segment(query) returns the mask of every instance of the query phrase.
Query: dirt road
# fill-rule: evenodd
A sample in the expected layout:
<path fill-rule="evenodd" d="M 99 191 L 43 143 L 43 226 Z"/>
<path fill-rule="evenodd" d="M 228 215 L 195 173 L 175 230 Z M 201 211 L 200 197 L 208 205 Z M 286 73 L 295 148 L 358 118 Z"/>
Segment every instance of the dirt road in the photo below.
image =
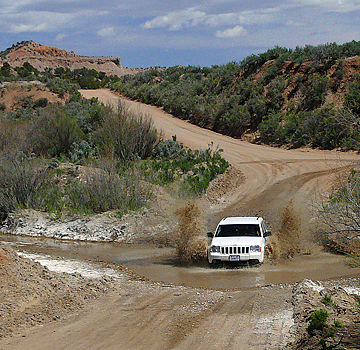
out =
<path fill-rule="evenodd" d="M 78 275 L 56 275 L 31 262 L 22 260 L 14 265 L 12 258 L 16 260 L 16 253 L 11 255 L 2 255 L 5 263 L 1 271 L 7 274 L 6 278 L 11 287 L 7 295 L 11 292 L 22 296 L 15 304 L 21 308 L 16 310 L 6 308 L 1 309 L 11 321 L 0 318 L 0 331 L 4 331 L 4 323 L 11 322 L 12 337 L 0 339 L 0 349 L 32 349 L 37 350 L 64 349 L 142 349 L 146 350 L 185 349 L 281 349 L 290 338 L 289 329 L 292 325 L 291 288 L 274 287 L 242 292 L 227 292 L 197 289 L 150 282 L 133 279 L 121 271 L 119 276 L 112 284 L 109 279 L 90 282 Z M 91 290 L 97 286 L 110 289 L 104 296 L 94 301 L 91 297 Z M 26 322 L 35 325 L 45 319 L 44 326 L 26 328 Z M 90 304 L 83 309 L 78 308 L 87 298 Z M 69 288 L 56 288 L 58 284 L 64 285 L 67 279 L 69 283 Z M 27 290 L 26 296 L 16 291 L 17 287 Z M 53 300 L 51 289 L 54 284 L 57 292 Z M 68 317 L 64 318 L 63 303 L 66 307 Z M 13 279 L 14 273 L 22 277 Z M 48 318 L 58 320 L 50 323 Z M 36 282 L 32 279 L 36 272 Z M 43 291 L 38 296 L 35 291 Z M 21 309 L 26 310 L 25 316 Z"/>
<path fill-rule="evenodd" d="M 214 227 L 219 218 L 230 215 L 263 214 L 271 224 L 274 230 L 278 229 L 281 216 L 285 207 L 292 201 L 296 215 L 301 223 L 306 224 L 311 218 L 311 210 L 315 195 L 320 193 L 329 187 L 331 178 L 330 174 L 334 174 L 334 170 L 359 162 L 359 157 L 353 154 L 330 151 L 323 151 L 306 149 L 294 150 L 288 150 L 253 144 L 228 137 L 199 127 L 173 117 L 159 108 L 120 98 L 128 107 L 142 112 L 151 116 L 157 129 L 163 131 L 166 138 L 176 135 L 178 140 L 187 146 L 193 148 L 206 148 L 208 144 L 212 143 L 224 150 L 223 155 L 231 164 L 241 170 L 245 177 L 245 182 L 220 205 L 208 212 L 209 227 Z M 87 98 L 96 97 L 101 101 L 114 106 L 118 104 L 119 96 L 106 89 L 99 90 L 81 90 L 82 95 Z"/>
<path fill-rule="evenodd" d="M 272 286 L 232 292 L 191 288 L 161 283 L 154 283 L 138 280 L 120 280 L 115 283 L 114 291 L 95 302 L 81 312 L 59 322 L 50 323 L 36 329 L 31 329 L 0 341 L 0 349 L 184 349 L 246 349 L 259 350 L 283 349 L 292 334 L 288 331 L 293 324 L 292 286 Z M 166 137 L 177 135 L 177 139 L 192 148 L 204 148 L 211 142 L 223 149 L 225 158 L 244 174 L 245 182 L 218 204 L 210 207 L 207 213 L 209 229 L 213 228 L 218 218 L 227 215 L 261 214 L 265 216 L 275 231 L 280 226 L 280 218 L 286 206 L 292 201 L 296 215 L 305 228 L 312 217 L 311 206 L 314 200 L 313 195 L 329 188 L 332 173 L 337 169 L 349 166 L 358 161 L 356 154 L 310 150 L 286 150 L 250 144 L 209 131 L 172 117 L 157 108 L 130 101 L 124 101 L 129 107 L 141 110 L 151 115 L 158 129 L 163 129 Z M 117 104 L 118 96 L 107 90 L 81 91 L 86 98 L 97 97 L 105 103 Z"/>

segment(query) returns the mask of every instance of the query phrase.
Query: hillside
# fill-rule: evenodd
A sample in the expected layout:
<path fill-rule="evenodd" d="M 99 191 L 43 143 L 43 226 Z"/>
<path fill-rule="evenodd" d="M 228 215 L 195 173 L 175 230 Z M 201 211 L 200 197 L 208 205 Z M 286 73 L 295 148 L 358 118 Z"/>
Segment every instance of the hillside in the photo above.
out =
<path fill-rule="evenodd" d="M 246 138 L 256 142 L 293 147 L 307 146 L 328 149 L 338 148 L 347 149 L 358 148 L 359 138 L 358 131 L 350 128 L 360 114 L 360 45 L 357 41 L 341 45 L 331 44 L 300 48 L 293 50 L 277 47 L 259 55 L 252 55 L 240 62 L 232 62 L 225 65 L 208 67 L 184 66 L 171 67 L 164 70 L 151 70 L 140 72 L 133 76 L 125 76 L 111 85 L 115 90 L 131 98 L 160 107 L 177 117 L 218 132 L 239 138 Z"/>
<path fill-rule="evenodd" d="M 48 68 L 55 69 L 61 67 L 72 71 L 76 69 L 86 68 L 87 69 L 94 69 L 99 72 L 104 72 L 108 75 L 112 75 L 121 76 L 125 74 L 132 74 L 133 70 L 122 66 L 120 57 L 95 57 L 81 56 L 74 53 L 73 51 L 69 52 L 65 50 L 50 46 L 47 46 L 30 41 L 23 41 L 0 53 L 0 65 L 3 65 L 6 61 L 12 67 L 22 67 L 26 61 L 27 62 L 36 69 L 41 72 L 43 72 Z"/>

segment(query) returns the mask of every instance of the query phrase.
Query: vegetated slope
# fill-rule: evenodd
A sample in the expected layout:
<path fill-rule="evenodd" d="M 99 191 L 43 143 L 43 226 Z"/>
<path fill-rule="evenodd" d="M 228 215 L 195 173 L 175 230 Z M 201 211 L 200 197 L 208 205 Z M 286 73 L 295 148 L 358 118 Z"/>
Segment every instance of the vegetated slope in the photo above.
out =
<path fill-rule="evenodd" d="M 300 147 L 305 145 L 327 149 L 338 148 L 357 148 L 357 143 L 360 139 L 358 131 L 351 126 L 360 113 L 360 56 L 360 42 L 353 41 L 342 45 L 328 44 L 315 47 L 307 46 L 293 50 L 280 47 L 276 47 L 262 54 L 249 56 L 240 63 L 232 62 L 225 65 L 208 67 L 178 66 L 160 70 L 154 69 L 141 72 L 133 76 L 125 76 L 111 85 L 114 89 L 127 96 L 149 104 L 160 106 L 173 115 L 204 127 L 235 137 L 250 136 L 250 140 L 279 145 L 286 144 L 292 147 Z"/>
<path fill-rule="evenodd" d="M 14 45 L 11 47 L 0 53 L 0 64 L 2 65 L 6 62 L 12 67 L 21 67 L 26 62 L 27 62 L 40 72 L 42 72 L 49 68 L 54 69 L 62 67 L 63 68 L 72 70 L 84 68 L 89 69 L 93 69 L 104 72 L 109 75 L 114 75 L 121 76 L 125 74 L 132 74 L 133 70 L 122 66 L 120 57 L 95 57 L 81 56 L 74 53 L 73 51 L 69 52 L 65 50 L 50 46 L 47 46 L 30 41 L 24 41 Z"/>
<path fill-rule="evenodd" d="M 0 111 L 6 111 L 4 112 L 15 111 L 30 107 L 35 108 L 45 106 L 49 103 L 64 102 L 64 99 L 61 99 L 58 95 L 53 92 L 44 84 L 38 81 L 27 82 L 21 81 L 16 82 L 8 82 L 4 83 L 2 87 L 0 87 Z"/>

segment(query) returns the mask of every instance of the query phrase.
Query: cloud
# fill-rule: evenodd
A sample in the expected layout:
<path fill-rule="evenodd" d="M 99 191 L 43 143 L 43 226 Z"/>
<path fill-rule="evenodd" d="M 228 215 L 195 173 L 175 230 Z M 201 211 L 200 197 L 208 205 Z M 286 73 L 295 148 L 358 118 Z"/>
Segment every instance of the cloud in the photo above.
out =
<path fill-rule="evenodd" d="M 40 4 L 44 1 L 42 0 L 3 0 L 2 2 L 1 0 L 0 14 L 3 15 L 7 14 L 10 15 L 14 15 L 24 13 L 26 10 L 24 9 L 28 6 L 35 6 Z M 27 10 L 30 11 L 31 11 L 31 9 Z"/>
<path fill-rule="evenodd" d="M 19 11 L 19 13 L 4 14 L 0 12 L 0 31 L 8 33 L 12 33 L 16 34 L 26 32 L 53 32 L 60 31 L 61 33 L 65 32 L 71 28 L 77 28 L 80 30 L 88 26 L 89 19 L 96 16 L 99 20 L 100 17 L 106 17 L 107 13 L 106 11 L 100 11 L 100 12 L 89 10 L 84 10 L 73 13 L 45 11 Z"/>
<path fill-rule="evenodd" d="M 229 25 L 249 25 L 269 23 L 278 21 L 277 14 L 280 10 L 280 8 L 271 8 L 267 9 L 263 9 L 243 11 L 235 13 L 218 14 L 214 15 L 208 15 L 205 23 L 212 26 Z"/>
<path fill-rule="evenodd" d="M 3 31 L 10 33 L 37 32 L 51 31 L 55 31 L 59 29 L 69 25 L 76 16 L 72 14 L 57 13 L 47 12 L 35 12 L 31 11 L 25 14 L 12 15 L 8 18 L 4 18 L 0 17 L 1 23 L 1 27 L 3 26 L 7 28 Z"/>
<path fill-rule="evenodd" d="M 291 19 L 290 19 L 286 21 L 286 26 L 297 27 L 304 26 L 304 23 L 298 22 L 299 21 L 294 21 Z"/>
<path fill-rule="evenodd" d="M 301 0 L 302 3 L 306 5 L 313 5 L 321 7 L 323 7 L 326 11 L 340 13 L 347 13 L 351 12 L 358 11 L 360 10 L 360 2 L 357 0 Z"/>
<path fill-rule="evenodd" d="M 145 22 L 142 26 L 147 29 L 156 28 L 160 28 L 169 27 L 170 31 L 180 30 L 184 27 L 194 26 L 202 22 L 206 17 L 206 12 L 199 11 L 194 8 L 189 8 L 183 11 L 179 11 L 171 12 L 164 16 L 158 16 L 149 21 Z"/>
<path fill-rule="evenodd" d="M 46 31 L 48 28 L 48 24 L 44 23 L 42 23 L 37 25 L 29 24 L 25 24 L 15 25 L 11 26 L 11 32 L 14 33 L 33 32 L 37 32 Z"/>
<path fill-rule="evenodd" d="M 233 36 L 239 36 L 238 34 L 242 25 L 249 25 L 270 23 L 278 21 L 277 15 L 281 7 L 255 10 L 251 10 L 229 13 L 211 14 L 198 10 L 195 6 L 182 11 L 174 11 L 162 16 L 158 16 L 144 23 L 142 27 L 147 29 L 160 28 L 167 28 L 171 31 L 178 30 L 188 27 L 201 25 L 213 27 L 226 26 L 235 26 L 236 28 L 216 32 L 218 37 L 222 33 L 230 33 L 224 35 L 232 35 L 231 33 L 237 33 Z M 240 31 L 244 32 L 244 28 Z"/>
<path fill-rule="evenodd" d="M 63 33 L 61 33 L 57 35 L 55 39 L 56 41 L 60 41 L 67 37 L 68 37 L 68 35 Z"/>
<path fill-rule="evenodd" d="M 108 28 L 103 28 L 99 30 L 98 30 L 97 34 L 100 36 L 105 37 L 117 36 L 116 31 L 114 27 L 106 27 Z"/>
<path fill-rule="evenodd" d="M 220 38 L 233 38 L 237 37 L 246 36 L 248 31 L 241 26 L 236 26 L 236 27 L 224 30 L 225 31 L 220 31 L 220 30 L 216 32 L 216 36 Z"/>

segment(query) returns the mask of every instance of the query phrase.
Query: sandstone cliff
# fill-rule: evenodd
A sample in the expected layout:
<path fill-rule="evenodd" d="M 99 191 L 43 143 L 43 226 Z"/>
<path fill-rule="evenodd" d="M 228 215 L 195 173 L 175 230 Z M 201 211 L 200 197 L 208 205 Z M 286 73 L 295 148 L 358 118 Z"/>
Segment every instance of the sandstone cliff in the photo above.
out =
<path fill-rule="evenodd" d="M 26 62 L 30 63 L 35 68 L 40 71 L 44 71 L 46 68 L 50 68 L 54 69 L 59 67 L 68 68 L 71 70 L 83 68 L 93 69 L 104 72 L 109 75 L 114 75 L 121 76 L 127 74 L 132 74 L 137 71 L 122 66 L 120 57 L 97 57 L 81 56 L 74 53 L 73 51 L 69 52 L 65 50 L 50 46 L 47 46 L 30 41 L 23 41 L 0 53 L 0 65 L 7 61 L 12 67 L 24 66 L 22 65 Z"/>

